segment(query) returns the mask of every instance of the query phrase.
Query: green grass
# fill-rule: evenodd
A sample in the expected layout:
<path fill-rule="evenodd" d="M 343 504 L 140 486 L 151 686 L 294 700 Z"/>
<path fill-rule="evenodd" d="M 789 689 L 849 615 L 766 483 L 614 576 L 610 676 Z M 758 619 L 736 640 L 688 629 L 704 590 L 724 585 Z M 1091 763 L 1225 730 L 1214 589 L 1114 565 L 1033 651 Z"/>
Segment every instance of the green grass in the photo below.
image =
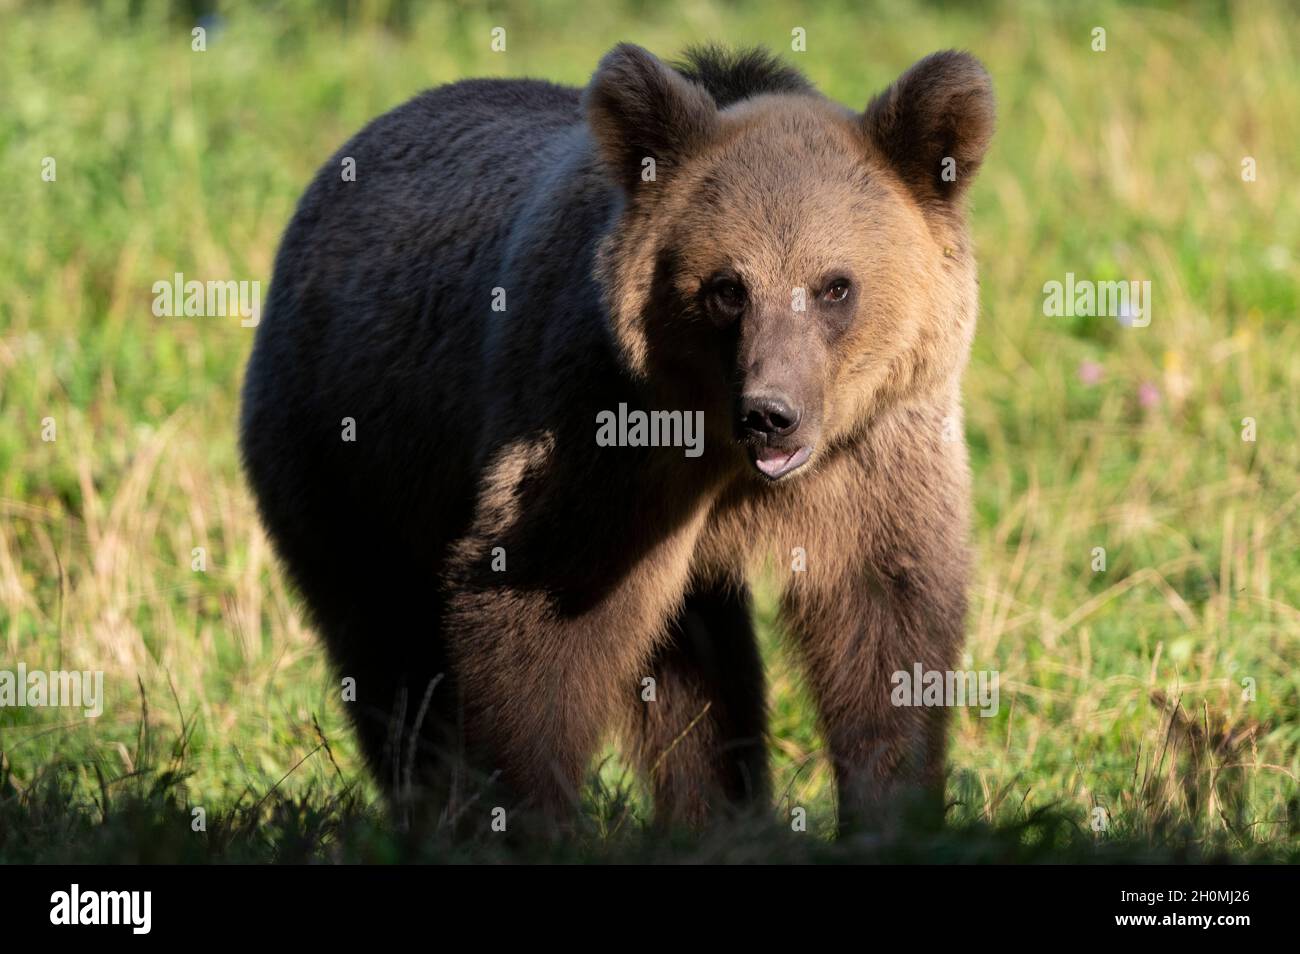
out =
<path fill-rule="evenodd" d="M 1266 3 L 1139 7 L 1106 5 L 1085 15 L 1045 3 L 972 9 L 943 5 L 660 3 L 474 5 L 375 3 L 223 5 L 224 26 L 202 54 L 190 51 L 190 20 L 163 3 L 17 4 L 0 0 L 0 196 L 6 240 L 0 244 L 0 667 L 104 670 L 108 702 L 97 721 L 63 709 L 0 709 L 0 860 L 755 860 L 1172 860 L 1300 858 L 1300 332 L 1299 45 L 1293 11 Z M 990 67 L 1000 101 L 1000 130 L 971 199 L 984 312 L 965 391 L 975 477 L 977 566 L 969 628 L 970 667 L 1001 671 L 1002 710 L 991 720 L 961 709 L 954 720 L 948 825 L 888 843 L 833 843 L 830 774 L 796 670 L 773 629 L 773 594 L 759 600 L 772 684 L 772 745 L 780 797 L 771 820 L 694 837 L 648 831 L 644 798 L 611 748 L 586 793 L 588 825 L 568 845 L 546 848 L 402 834 L 379 814 L 324 658 L 259 529 L 233 447 L 238 387 L 252 335 L 233 318 L 154 318 L 151 284 L 171 276 L 268 281 L 278 237 L 313 170 L 358 126 L 425 87 L 471 75 L 534 75 L 581 85 L 604 50 L 627 39 L 669 56 L 700 40 L 769 45 L 798 64 L 831 96 L 859 106 L 920 55 L 949 45 L 971 49 Z M 1127 329 L 1110 319 L 1043 318 L 1042 284 L 1066 276 L 1151 280 L 1155 312 L 1150 328 Z M 808 834 L 788 830 L 791 807 L 809 810 Z M 807 29 L 808 52 L 789 53 L 791 28 Z M 507 53 L 491 52 L 489 30 L 507 27 Z M 191 549 L 207 549 L 208 571 L 191 571 Z M 1090 49 L 1092 27 L 1107 29 L 1107 51 Z M 56 158 L 57 181 L 41 180 L 44 156 Z M 206 809 L 207 832 L 191 831 L 194 807 Z M 1106 548 L 1106 571 L 1091 571 L 1094 547 Z M 1244 156 L 1256 159 L 1257 181 L 1241 179 Z M 54 418 L 58 439 L 41 441 L 42 419 Z M 1241 440 L 1244 417 L 1256 419 L 1257 440 Z M 1089 361 L 1102 369 L 1091 385 L 1078 372 Z M 1089 825 L 1100 806 L 1109 828 Z"/>

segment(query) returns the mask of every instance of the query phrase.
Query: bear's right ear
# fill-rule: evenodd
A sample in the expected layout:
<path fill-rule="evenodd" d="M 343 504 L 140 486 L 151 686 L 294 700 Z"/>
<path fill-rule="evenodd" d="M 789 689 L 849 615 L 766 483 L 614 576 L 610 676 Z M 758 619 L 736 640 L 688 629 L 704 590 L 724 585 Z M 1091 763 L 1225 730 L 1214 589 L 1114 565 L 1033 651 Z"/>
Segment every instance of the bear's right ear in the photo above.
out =
<path fill-rule="evenodd" d="M 637 45 L 619 44 L 602 59 L 584 94 L 585 113 L 601 158 L 613 177 L 632 195 L 648 182 L 661 181 L 713 135 L 719 123 L 717 105 L 706 90 L 691 82 Z"/>

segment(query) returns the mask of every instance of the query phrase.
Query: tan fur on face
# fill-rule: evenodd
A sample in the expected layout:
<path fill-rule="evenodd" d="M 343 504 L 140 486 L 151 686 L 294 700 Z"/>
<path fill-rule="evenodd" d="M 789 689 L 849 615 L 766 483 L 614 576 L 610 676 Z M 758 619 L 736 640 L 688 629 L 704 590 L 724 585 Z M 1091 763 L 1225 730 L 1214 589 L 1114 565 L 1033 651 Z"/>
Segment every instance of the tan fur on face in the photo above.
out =
<path fill-rule="evenodd" d="M 946 213 L 930 216 L 889 167 L 849 113 L 829 102 L 804 96 L 770 95 L 743 102 L 722 113 L 715 138 L 676 171 L 669 188 L 637 200 L 607 242 L 602 260 L 616 336 L 630 365 L 640 374 L 649 374 L 643 312 L 650 297 L 655 254 L 666 245 L 681 253 L 675 291 L 684 296 L 695 295 L 702 282 L 725 265 L 745 276 L 761 304 L 790 312 L 791 322 L 803 319 L 789 308 L 794 287 L 809 287 L 832 271 L 848 271 L 863 290 L 850 333 L 828 358 L 823 396 L 829 440 L 847 437 L 880 411 L 908 400 L 942 398 L 952 392 L 968 354 L 977 308 L 977 285 L 964 222 Z"/>

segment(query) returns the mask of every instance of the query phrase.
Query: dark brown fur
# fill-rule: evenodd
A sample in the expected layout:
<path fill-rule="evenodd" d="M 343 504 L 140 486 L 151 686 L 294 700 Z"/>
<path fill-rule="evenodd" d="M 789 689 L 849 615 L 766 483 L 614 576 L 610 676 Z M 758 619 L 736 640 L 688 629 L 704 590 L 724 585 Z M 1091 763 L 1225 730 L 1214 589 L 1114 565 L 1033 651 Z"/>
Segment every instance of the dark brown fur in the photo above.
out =
<path fill-rule="evenodd" d="M 890 672 L 955 667 L 964 632 L 969 484 L 958 391 L 977 314 L 976 277 L 961 201 L 993 131 L 989 79 L 972 57 L 948 52 L 922 60 L 859 115 L 822 98 L 796 73 L 761 54 L 700 53 L 676 70 L 626 44 L 608 54 L 583 93 L 531 82 L 467 83 L 432 92 L 373 124 L 339 154 L 357 157 L 358 183 L 339 183 L 334 162 L 316 179 L 286 236 L 246 386 L 243 448 L 265 520 L 343 672 L 359 678 L 358 725 L 371 762 L 396 794 L 407 769 L 467 813 L 462 767 L 497 777 L 506 798 L 566 816 L 601 737 L 620 726 L 631 754 L 650 777 L 660 817 L 700 822 L 721 808 L 768 798 L 763 681 L 745 583 L 765 563 L 782 572 L 782 623 L 802 656 L 837 779 L 842 821 L 880 824 L 899 789 L 942 790 L 945 710 L 890 706 Z M 678 448 L 597 447 L 595 415 L 622 402 L 636 408 L 703 410 L 706 453 L 690 459 Z M 782 436 L 746 430 L 743 412 L 754 395 L 778 395 L 798 411 L 798 425 Z M 810 448 L 808 463 L 775 481 L 755 473 L 755 456 L 799 447 Z M 744 285 L 743 311 L 727 312 L 713 293 L 720 274 Z M 834 275 L 851 276 L 849 296 L 832 305 L 824 288 Z M 339 443 L 339 419 L 357 420 L 357 443 Z M 508 289 L 508 312 L 488 308 L 495 286 Z M 809 290 L 807 312 L 791 312 L 794 288 Z M 656 679 L 656 702 L 641 701 L 641 680 Z M 956 181 L 939 175 L 944 156 L 956 159 Z M 794 549 L 806 552 L 807 571 L 790 571 Z M 505 548 L 507 570 L 493 570 L 493 548 Z M 655 159 L 655 181 L 642 181 L 643 158 Z"/>

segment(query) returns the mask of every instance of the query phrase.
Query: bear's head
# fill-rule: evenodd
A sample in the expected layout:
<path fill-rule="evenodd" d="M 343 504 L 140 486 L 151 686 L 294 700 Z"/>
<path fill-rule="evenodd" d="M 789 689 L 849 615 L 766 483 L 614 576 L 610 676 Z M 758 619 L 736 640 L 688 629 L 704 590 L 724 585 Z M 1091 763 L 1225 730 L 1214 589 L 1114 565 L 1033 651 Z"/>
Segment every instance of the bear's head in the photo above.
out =
<path fill-rule="evenodd" d="M 707 440 L 722 441 L 767 478 L 778 481 L 868 426 L 877 415 L 904 402 L 954 399 L 969 350 L 977 309 L 977 288 L 962 202 L 994 130 L 994 107 L 990 79 L 978 61 L 965 53 L 941 52 L 919 61 L 859 114 L 822 97 L 797 73 L 757 51 L 731 56 L 707 50 L 672 68 L 637 46 L 619 45 L 604 58 L 585 93 L 585 110 L 599 165 L 615 182 L 624 202 L 617 222 L 601 246 L 598 269 L 616 342 L 624 361 L 659 406 L 704 409 Z"/>

